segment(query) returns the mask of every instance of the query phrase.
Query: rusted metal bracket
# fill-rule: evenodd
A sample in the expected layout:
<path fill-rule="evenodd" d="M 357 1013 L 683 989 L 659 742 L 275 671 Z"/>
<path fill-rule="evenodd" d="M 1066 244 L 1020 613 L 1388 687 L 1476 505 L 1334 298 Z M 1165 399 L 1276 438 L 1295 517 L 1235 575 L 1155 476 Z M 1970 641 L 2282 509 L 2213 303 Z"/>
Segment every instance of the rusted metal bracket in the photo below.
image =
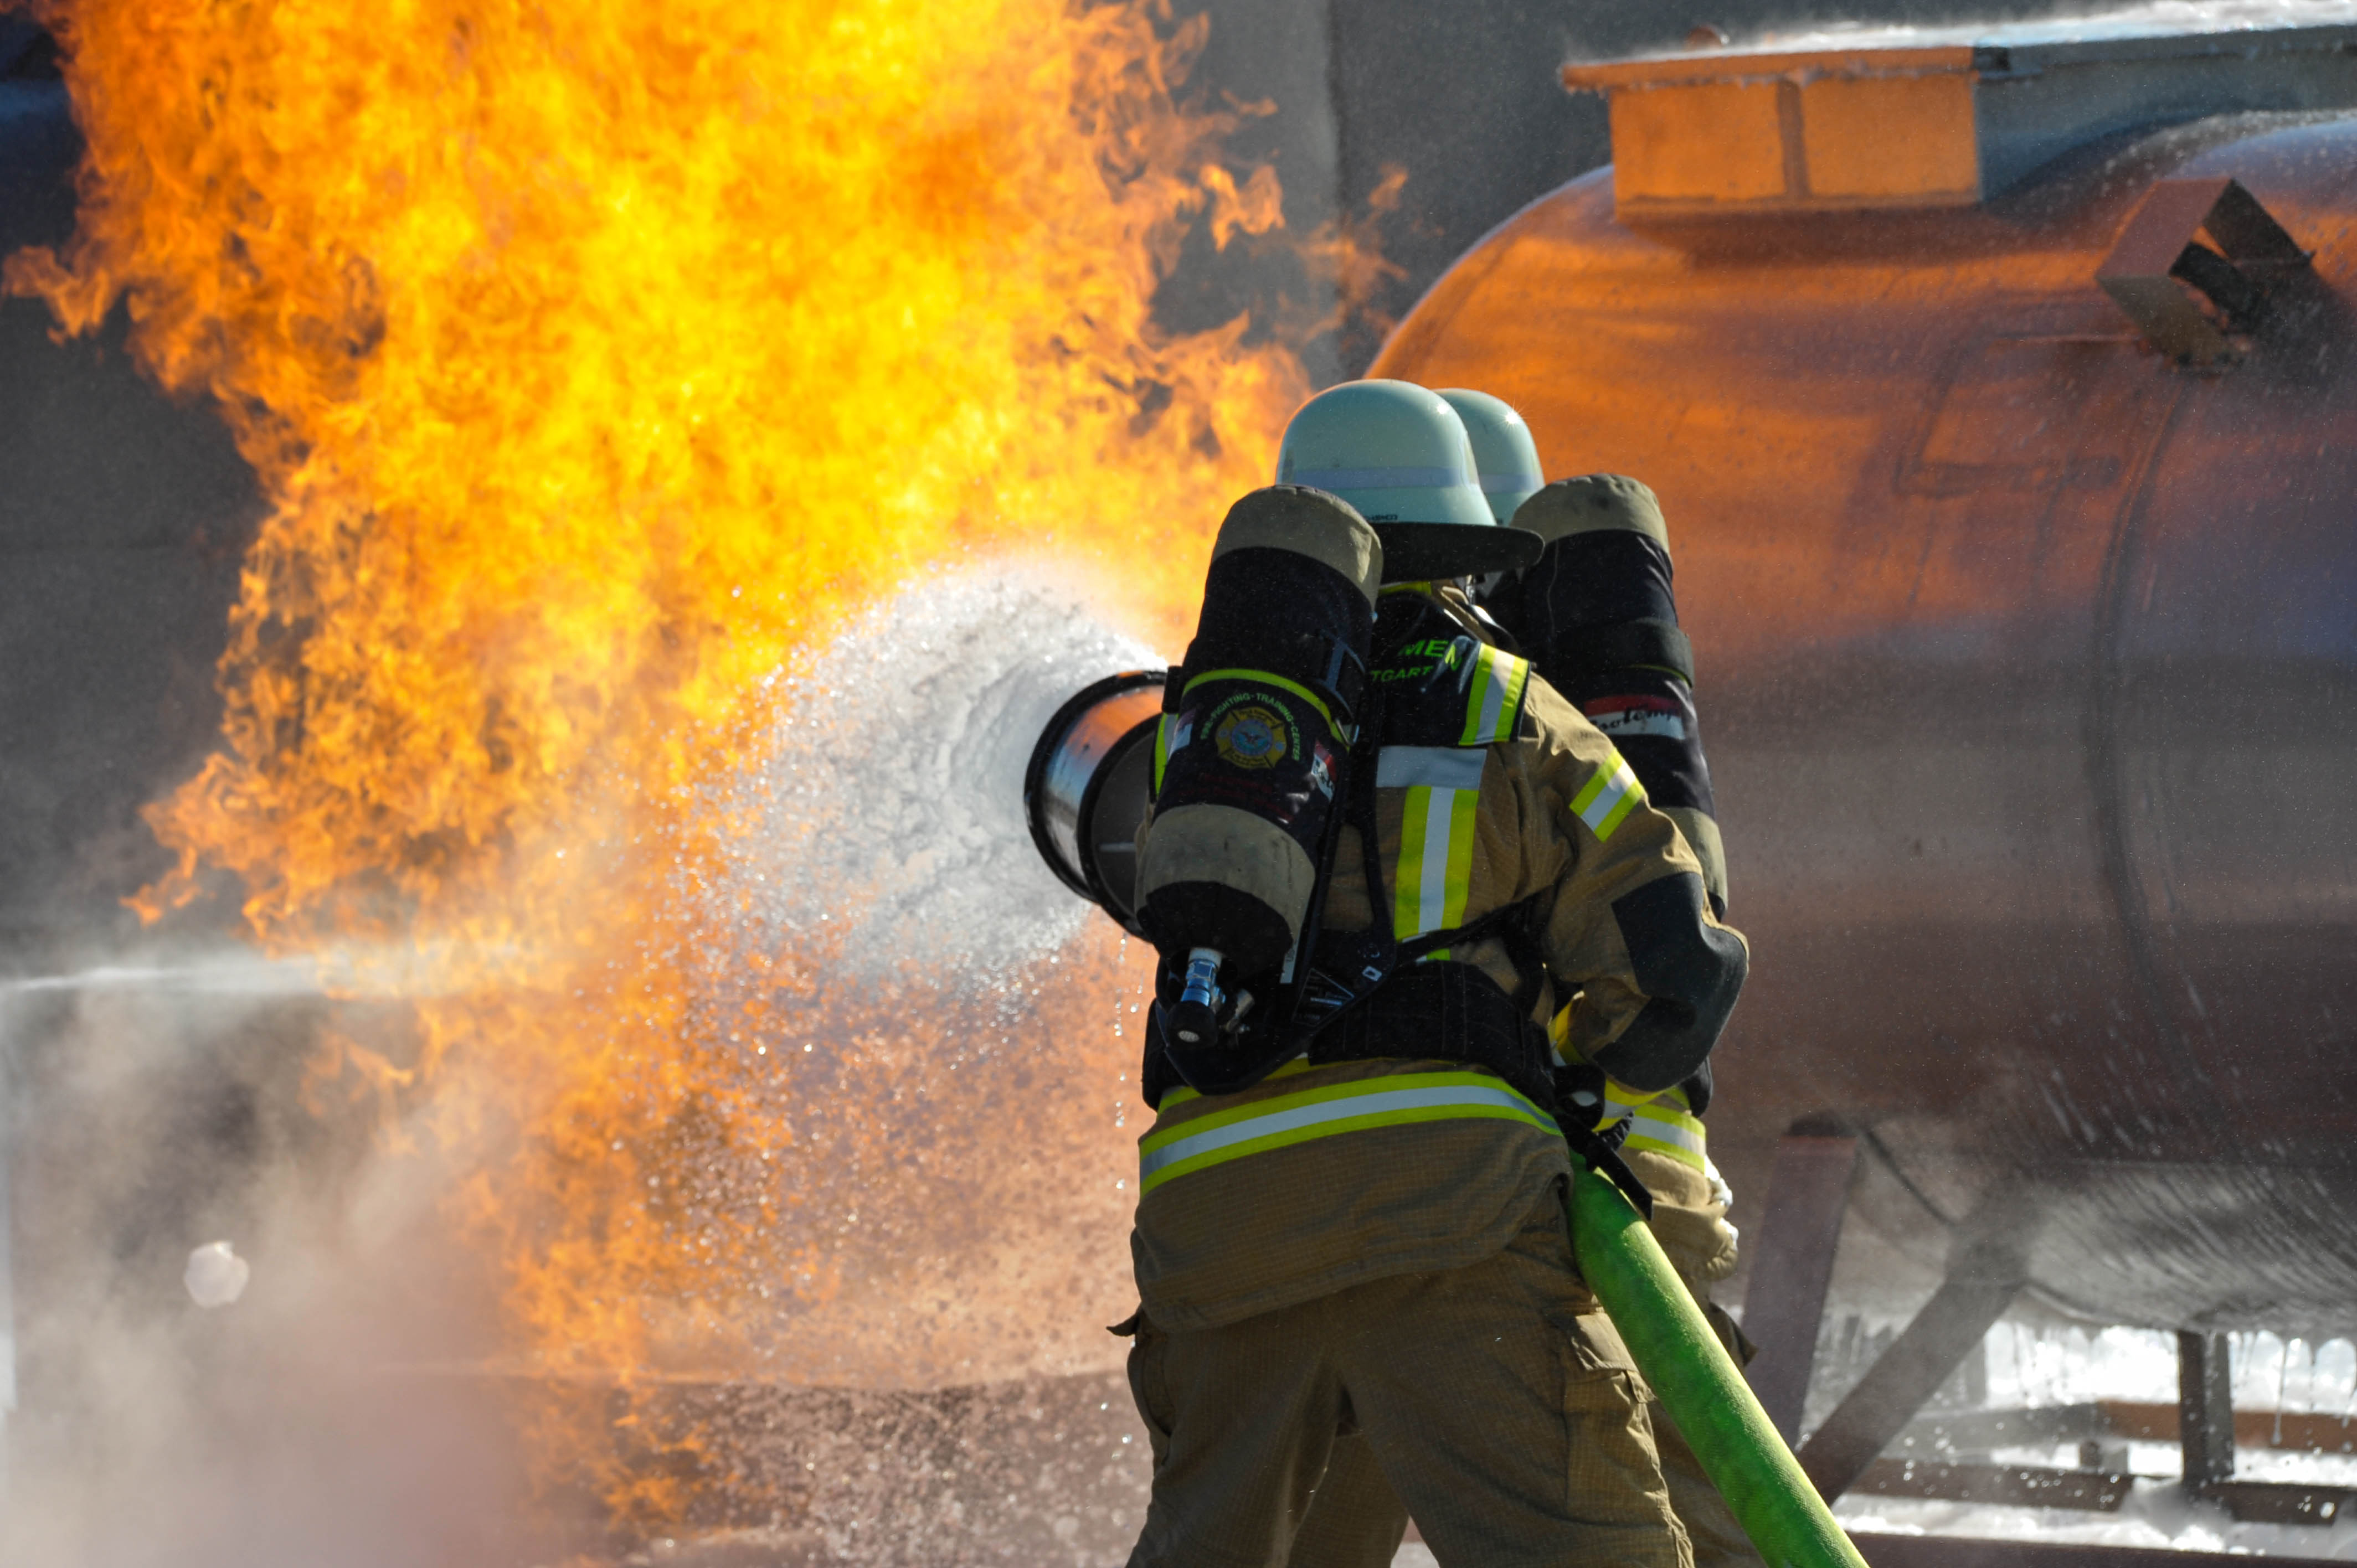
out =
<path fill-rule="evenodd" d="M 2122 1463 L 2076 1469 L 1998 1465 L 1986 1462 L 1888 1457 L 1876 1459 L 1847 1490 L 1852 1493 L 2111 1513 L 2119 1511 L 2137 1480 Z M 2199 1496 L 2223 1508 L 2237 1521 L 2319 1527 L 2333 1525 L 2357 1495 L 2348 1487 L 2298 1483 L 2227 1481 L 2205 1487 Z"/>
<path fill-rule="evenodd" d="M 1853 1494 L 1908 1497 L 2019 1507 L 2067 1509 L 2106 1513 L 2118 1512 L 2133 1488 L 2134 1477 L 2122 1471 L 2067 1470 L 2048 1467 L 1882 1457 L 1874 1461 L 1848 1489 Z"/>
<path fill-rule="evenodd" d="M 1871 1568 L 2248 1568 L 2250 1556 L 2158 1548 L 2115 1547 L 2057 1541 L 1924 1536 L 1861 1532 L 1855 1540 Z M 2268 1555 L 2269 1568 L 2328 1568 L 2329 1560 Z"/>
<path fill-rule="evenodd" d="M 2270 274 L 2308 266 L 2309 255 L 2252 195 L 2233 177 L 2158 180 L 2131 218 L 2115 246 L 2097 269 L 2096 281 L 2158 350 L 2181 363 L 2209 367 L 2235 357 L 2232 337 L 2254 331 L 2267 314 Z"/>
<path fill-rule="evenodd" d="M 1999 1447 L 2053 1446 L 2067 1443 L 2179 1443 L 2182 1433 L 2179 1404 L 2104 1400 L 2063 1405 L 1942 1411 L 1918 1417 L 1902 1435 L 1900 1447 L 1909 1457 L 1942 1456 Z M 2233 1412 L 2235 1446 L 2285 1452 L 2357 1454 L 2357 1418 L 2324 1412 L 2249 1409 Z"/>

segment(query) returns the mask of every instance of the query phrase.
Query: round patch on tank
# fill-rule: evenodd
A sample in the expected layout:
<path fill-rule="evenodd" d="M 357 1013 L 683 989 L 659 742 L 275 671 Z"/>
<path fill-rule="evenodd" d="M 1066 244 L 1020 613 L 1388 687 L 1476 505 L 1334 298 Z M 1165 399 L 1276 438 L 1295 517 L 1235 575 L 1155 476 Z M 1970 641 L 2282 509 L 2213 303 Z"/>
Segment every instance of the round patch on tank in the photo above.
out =
<path fill-rule="evenodd" d="M 1283 760 L 1287 752 L 1286 725 L 1278 715 L 1261 706 L 1246 706 L 1232 711 L 1222 719 L 1213 735 L 1219 756 L 1231 765 L 1248 769 L 1266 768 Z"/>

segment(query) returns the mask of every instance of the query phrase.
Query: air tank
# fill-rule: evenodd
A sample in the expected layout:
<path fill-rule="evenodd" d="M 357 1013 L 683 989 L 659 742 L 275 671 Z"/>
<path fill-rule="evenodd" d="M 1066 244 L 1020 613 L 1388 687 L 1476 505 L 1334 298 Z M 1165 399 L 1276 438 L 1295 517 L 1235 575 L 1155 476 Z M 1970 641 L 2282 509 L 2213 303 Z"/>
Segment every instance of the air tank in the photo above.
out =
<path fill-rule="evenodd" d="M 2035 1295 L 2095 1323 L 2331 1334 L 2357 1328 L 2357 60 L 2342 27 L 2197 38 L 2021 29 L 2009 37 L 1838 40 L 1778 54 L 1727 52 L 1566 70 L 1568 86 L 1609 94 L 1618 161 L 1530 205 L 1464 256 L 1403 322 L 1369 373 L 1496 392 L 1525 413 L 1551 477 L 1607 469 L 1643 478 L 1667 511 L 1731 867 L 1733 920 L 1753 941 L 1753 976 L 1720 1055 L 1710 1144 L 1755 1216 L 1777 1137 L 1803 1116 L 1835 1117 L 1880 1146 L 1907 1197 L 1884 1228 L 1933 1263 L 1949 1230 L 2008 1194 Z"/>

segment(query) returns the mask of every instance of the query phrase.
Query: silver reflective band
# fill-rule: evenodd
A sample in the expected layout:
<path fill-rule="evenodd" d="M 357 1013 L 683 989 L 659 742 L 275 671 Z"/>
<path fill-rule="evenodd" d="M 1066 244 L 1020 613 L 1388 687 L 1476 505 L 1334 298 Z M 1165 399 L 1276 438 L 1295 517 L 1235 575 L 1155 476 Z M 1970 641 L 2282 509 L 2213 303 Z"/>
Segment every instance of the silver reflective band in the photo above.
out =
<path fill-rule="evenodd" d="M 1538 1113 L 1528 1101 L 1502 1084 L 1495 1089 L 1474 1086 L 1448 1086 L 1346 1096 L 1246 1119 L 1171 1143 L 1141 1156 L 1140 1171 L 1142 1179 L 1180 1161 L 1250 1141 L 1319 1124 L 1400 1112 L 1460 1106 L 1497 1106 L 1527 1119 Z"/>
<path fill-rule="evenodd" d="M 1645 1138 L 1681 1148 L 1698 1158 L 1705 1155 L 1705 1143 L 1687 1129 L 1674 1122 L 1662 1120 L 1639 1109 L 1632 1117 L 1627 1113 L 1627 1109 L 1613 1101 L 1613 1108 L 1623 1112 L 1606 1120 L 1607 1126 L 1624 1120 L 1632 1122 L 1630 1136 Z"/>
<path fill-rule="evenodd" d="M 1280 482 L 1331 490 L 1419 488 L 1448 489 L 1469 483 L 1469 476 L 1461 469 L 1412 467 L 1299 470 L 1280 476 Z"/>
<path fill-rule="evenodd" d="M 1519 699 L 1521 678 L 1526 666 L 1492 648 L 1484 648 L 1477 657 L 1479 677 L 1484 683 L 1480 706 L 1467 738 L 1472 740 L 1494 741 L 1507 738 L 1499 732 L 1510 693 Z"/>
<path fill-rule="evenodd" d="M 1539 476 L 1521 474 L 1493 474 L 1482 476 L 1480 488 L 1485 492 L 1512 491 L 1516 490 L 1532 491 L 1544 488 L 1544 481 Z"/>
<path fill-rule="evenodd" d="M 1486 747 L 1383 746 L 1379 751 L 1376 783 L 1379 788 L 1405 788 L 1426 787 L 1448 789 L 1479 789 L 1487 757 Z"/>

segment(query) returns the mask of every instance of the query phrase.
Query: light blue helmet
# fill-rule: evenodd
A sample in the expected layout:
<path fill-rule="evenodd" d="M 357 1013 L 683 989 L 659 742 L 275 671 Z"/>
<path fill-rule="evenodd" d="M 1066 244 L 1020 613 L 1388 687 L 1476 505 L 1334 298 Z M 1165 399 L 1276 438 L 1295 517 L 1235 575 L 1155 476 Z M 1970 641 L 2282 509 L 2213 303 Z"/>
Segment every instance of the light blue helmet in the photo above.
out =
<path fill-rule="evenodd" d="M 1472 443 L 1458 413 L 1438 393 L 1403 381 L 1369 380 L 1343 383 L 1314 396 L 1290 420 L 1281 445 L 1276 481 L 1326 490 L 1348 502 L 1372 525 L 1384 548 L 1384 579 L 1397 581 L 1476 575 L 1528 565 L 1543 548 L 1535 535 L 1501 526 L 1480 489 Z"/>
<path fill-rule="evenodd" d="M 1509 521 L 1523 500 L 1543 487 L 1544 479 L 1533 436 L 1526 423 L 1513 407 L 1491 394 L 1468 389 L 1443 389 L 1437 394 L 1450 404 L 1467 428 L 1475 461 L 1479 484 L 1492 517 L 1501 524 Z"/>

